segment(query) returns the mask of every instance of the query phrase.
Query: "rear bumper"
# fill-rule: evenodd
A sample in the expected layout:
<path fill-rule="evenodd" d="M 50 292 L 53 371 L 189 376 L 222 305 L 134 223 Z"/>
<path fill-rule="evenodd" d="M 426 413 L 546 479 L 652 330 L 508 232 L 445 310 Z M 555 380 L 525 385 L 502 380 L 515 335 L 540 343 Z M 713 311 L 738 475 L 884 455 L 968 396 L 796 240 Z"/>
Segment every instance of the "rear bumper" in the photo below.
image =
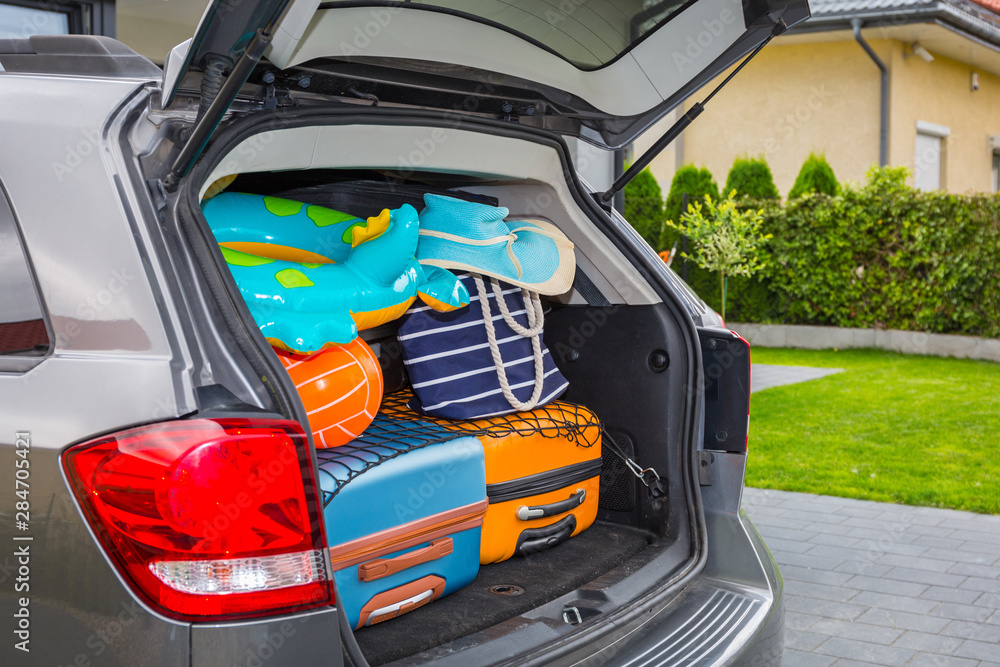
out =
<path fill-rule="evenodd" d="M 336 609 L 331 607 L 286 616 L 231 623 L 200 623 L 191 625 L 191 667 L 214 667 L 224 665 L 247 667 L 310 665 L 328 667 L 340 667 L 344 664 Z"/>
<path fill-rule="evenodd" d="M 622 667 L 651 667 L 689 665 L 779 665 L 781 658 L 783 607 L 780 599 L 762 595 L 755 591 L 732 586 L 724 582 L 701 580 L 692 584 L 661 614 L 632 635 L 576 664 L 581 666 L 616 665 Z"/>
<path fill-rule="evenodd" d="M 626 667 L 650 667 L 664 665 L 780 665 L 783 651 L 784 618 L 783 583 L 778 567 L 757 530 L 741 507 L 746 456 L 742 454 L 715 452 L 709 457 L 710 469 L 703 476 L 701 491 L 707 529 L 707 562 L 700 576 L 659 612 L 653 614 L 645 626 L 620 641 L 616 652 L 614 644 L 594 655 L 594 659 L 578 663 L 592 666 L 611 664 Z"/>
<path fill-rule="evenodd" d="M 702 576 L 687 587 L 669 604 L 640 627 L 612 644 L 573 664 L 582 667 L 613 665 L 621 667 L 650 667 L 688 665 L 780 665 L 783 652 L 784 618 L 783 583 L 776 565 L 756 530 L 745 514 L 739 513 L 734 528 L 744 535 L 743 547 L 737 547 L 734 539 L 726 542 L 742 556 L 750 556 L 759 566 L 757 583 Z"/>

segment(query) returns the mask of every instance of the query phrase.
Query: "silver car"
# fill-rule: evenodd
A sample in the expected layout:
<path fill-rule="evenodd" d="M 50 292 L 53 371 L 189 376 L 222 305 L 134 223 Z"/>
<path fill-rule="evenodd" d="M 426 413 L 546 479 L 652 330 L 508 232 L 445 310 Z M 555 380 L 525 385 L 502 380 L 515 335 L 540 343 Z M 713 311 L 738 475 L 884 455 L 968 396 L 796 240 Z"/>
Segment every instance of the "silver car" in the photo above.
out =
<path fill-rule="evenodd" d="M 212 0 L 193 38 L 171 51 L 162 70 L 113 39 L 82 36 L 42 36 L 0 42 L 0 544 L 1 665 L 221 666 L 226 665 L 652 665 L 779 664 L 783 649 L 782 579 L 768 550 L 741 508 L 748 428 L 750 348 L 701 302 L 609 205 L 628 173 L 609 192 L 593 193 L 577 175 L 566 137 L 611 149 L 623 146 L 777 33 L 809 17 L 806 0 L 415 2 Z M 454 188 L 498 198 L 515 215 L 542 217 L 557 225 L 576 245 L 577 274 L 572 290 L 551 300 L 544 338 L 571 386 L 565 398 L 593 408 L 618 447 L 604 453 L 599 519 L 590 530 L 550 550 L 482 569 L 475 584 L 402 617 L 353 633 L 341 616 L 329 567 L 313 443 L 302 434 L 288 460 L 269 462 L 250 436 L 272 427 L 308 433 L 306 414 L 290 380 L 246 308 L 201 213 L 200 201 L 212 183 L 234 175 L 288 187 L 350 179 Z M 197 466 L 186 459 L 187 495 L 171 495 L 170 451 L 122 465 L 116 446 L 140 452 L 149 433 L 206 446 Z M 244 493 L 213 452 L 230 445 L 237 430 L 246 455 L 288 490 L 280 497 Z M 309 519 L 272 543 L 280 502 L 298 502 Z M 392 331 L 363 332 L 393 364 Z M 261 539 L 227 538 L 237 521 L 249 522 Z M 664 145 L 701 111 L 699 102 L 658 145 Z M 205 551 L 208 530 L 225 551 Z"/>

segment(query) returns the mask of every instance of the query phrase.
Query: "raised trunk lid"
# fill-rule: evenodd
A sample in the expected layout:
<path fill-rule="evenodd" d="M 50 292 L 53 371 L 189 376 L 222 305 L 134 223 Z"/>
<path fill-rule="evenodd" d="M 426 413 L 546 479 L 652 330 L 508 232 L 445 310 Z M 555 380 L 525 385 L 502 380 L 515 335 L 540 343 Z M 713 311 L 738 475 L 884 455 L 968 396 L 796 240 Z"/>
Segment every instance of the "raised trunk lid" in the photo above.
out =
<path fill-rule="evenodd" d="M 515 101 L 502 107 L 506 116 L 609 147 L 624 145 L 765 39 L 778 19 L 791 26 L 809 17 L 808 0 L 698 0 L 658 2 L 647 0 L 563 0 L 559 3 L 529 0 L 514 3 L 495 0 L 458 1 L 436 0 L 359 2 L 355 0 L 212 0 L 192 40 L 170 54 L 164 74 L 164 105 L 169 104 L 188 71 L 202 72 L 214 64 L 236 63 L 258 30 L 271 37 L 263 57 L 278 69 L 315 68 L 349 77 L 354 73 L 374 87 L 381 81 L 397 86 L 408 77 L 421 83 L 405 87 L 411 104 L 463 113 L 480 113 L 479 96 L 508 95 Z M 454 93 L 465 94 L 470 104 L 456 104 Z"/>

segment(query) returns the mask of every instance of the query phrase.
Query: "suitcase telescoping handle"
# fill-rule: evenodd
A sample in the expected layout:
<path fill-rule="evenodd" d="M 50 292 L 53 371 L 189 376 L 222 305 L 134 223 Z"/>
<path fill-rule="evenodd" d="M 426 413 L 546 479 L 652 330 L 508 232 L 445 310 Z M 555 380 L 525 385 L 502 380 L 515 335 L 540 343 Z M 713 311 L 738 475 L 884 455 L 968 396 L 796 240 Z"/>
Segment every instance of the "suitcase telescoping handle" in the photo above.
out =
<path fill-rule="evenodd" d="M 358 576 L 360 581 L 367 582 L 386 577 L 417 565 L 435 560 L 451 554 L 453 550 L 453 540 L 449 537 L 433 541 L 426 547 L 403 554 L 394 558 L 384 559 L 378 559 L 364 563 L 358 567 Z"/>
<path fill-rule="evenodd" d="M 519 520 L 526 521 L 534 519 L 553 516 L 570 511 L 578 507 L 584 503 L 586 496 L 586 489 L 579 489 L 566 500 L 545 505 L 535 506 L 521 506 L 516 510 L 516 515 Z"/>

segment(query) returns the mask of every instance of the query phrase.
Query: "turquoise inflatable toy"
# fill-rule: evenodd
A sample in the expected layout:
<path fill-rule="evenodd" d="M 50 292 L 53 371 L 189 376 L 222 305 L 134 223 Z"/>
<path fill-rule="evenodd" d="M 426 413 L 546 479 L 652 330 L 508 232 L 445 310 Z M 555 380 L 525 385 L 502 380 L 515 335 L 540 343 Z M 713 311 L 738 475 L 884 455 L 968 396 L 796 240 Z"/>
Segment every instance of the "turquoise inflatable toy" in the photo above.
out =
<path fill-rule="evenodd" d="M 203 212 L 218 243 L 231 249 L 271 258 L 292 261 L 317 263 L 342 262 L 348 258 L 353 248 L 384 233 L 388 223 L 379 217 L 366 220 L 331 209 L 286 199 L 245 193 L 223 192 L 202 203 Z"/>
<path fill-rule="evenodd" d="M 460 281 L 448 270 L 418 264 L 415 258 L 419 225 L 417 211 L 409 204 L 364 221 L 329 209 L 268 197 L 227 192 L 205 202 L 202 208 L 235 281 L 251 313 L 265 337 L 274 346 L 293 353 L 306 354 L 330 345 L 350 343 L 359 332 L 399 318 L 418 297 L 433 309 L 446 313 L 469 304 L 469 294 Z M 212 205 L 220 198 L 226 206 Z"/>

